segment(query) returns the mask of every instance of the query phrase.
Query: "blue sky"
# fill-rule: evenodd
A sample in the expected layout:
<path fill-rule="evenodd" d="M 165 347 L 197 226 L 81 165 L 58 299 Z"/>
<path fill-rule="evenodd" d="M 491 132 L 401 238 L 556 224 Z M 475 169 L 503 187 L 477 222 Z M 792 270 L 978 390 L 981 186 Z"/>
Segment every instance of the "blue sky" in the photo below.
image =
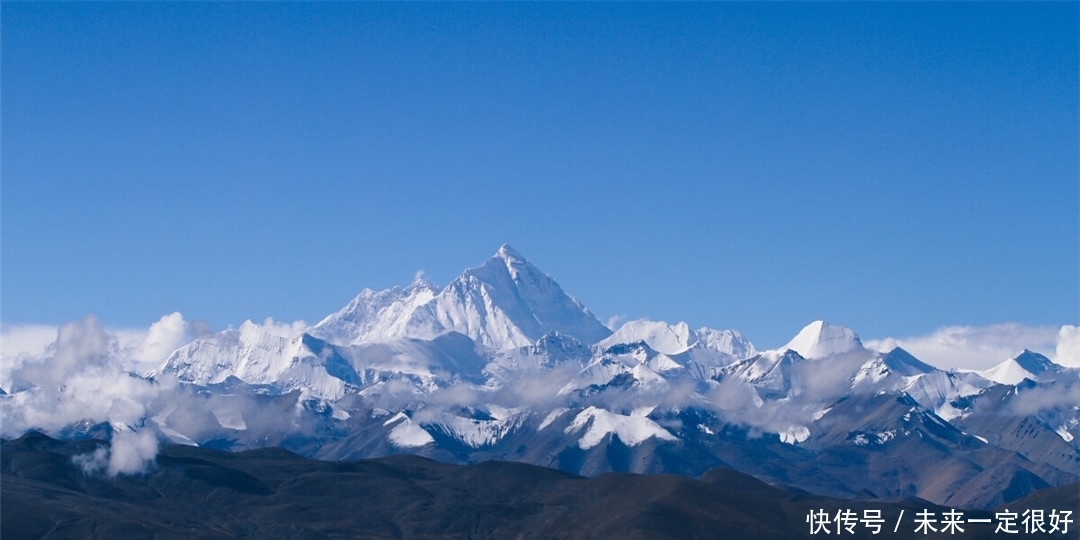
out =
<path fill-rule="evenodd" d="M 649 318 L 740 330 L 759 347 L 777 347 L 815 318 L 849 326 L 866 338 L 922 335 L 946 325 L 1063 325 L 1080 320 L 1080 181 L 1078 177 L 1078 7 L 1076 3 L 531 4 L 207 3 L 3 3 L 0 55 L 2 162 L 0 322 L 55 325 L 91 314 L 116 327 L 143 327 L 174 310 L 222 329 L 247 319 L 316 320 L 342 306 L 361 289 L 406 285 L 418 269 L 441 285 L 509 242 L 601 317 Z"/>

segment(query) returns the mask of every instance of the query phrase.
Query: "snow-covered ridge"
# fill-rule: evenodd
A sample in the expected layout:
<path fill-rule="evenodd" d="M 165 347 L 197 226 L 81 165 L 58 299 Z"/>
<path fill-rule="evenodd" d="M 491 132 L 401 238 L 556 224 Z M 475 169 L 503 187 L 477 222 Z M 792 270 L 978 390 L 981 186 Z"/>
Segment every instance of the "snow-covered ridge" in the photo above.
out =
<path fill-rule="evenodd" d="M 418 308 L 432 301 L 438 291 L 436 287 L 421 277 L 405 288 L 396 287 L 378 292 L 366 288 L 339 311 L 328 316 L 308 330 L 311 335 L 339 344 L 354 344 L 384 340 L 407 336 L 408 323 Z"/>
<path fill-rule="evenodd" d="M 610 336 L 598 343 L 602 348 L 617 344 L 623 344 L 643 341 L 658 352 L 666 354 L 678 354 L 686 351 L 698 341 L 697 336 L 684 321 L 673 325 L 665 323 L 646 320 L 635 320 L 624 324 Z"/>

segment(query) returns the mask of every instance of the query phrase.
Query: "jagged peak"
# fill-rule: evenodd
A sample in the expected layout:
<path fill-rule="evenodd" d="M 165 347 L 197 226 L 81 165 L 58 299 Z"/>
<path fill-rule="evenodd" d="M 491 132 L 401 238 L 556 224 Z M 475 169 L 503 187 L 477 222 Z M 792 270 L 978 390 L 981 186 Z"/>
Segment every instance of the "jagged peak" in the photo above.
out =
<path fill-rule="evenodd" d="M 632 343 L 639 341 L 646 343 L 654 350 L 666 354 L 678 354 L 687 350 L 698 342 L 698 337 L 685 321 L 673 324 L 662 321 L 652 321 L 645 318 L 626 322 L 618 330 L 597 344 L 603 346 Z"/>
<path fill-rule="evenodd" d="M 699 337 L 696 346 L 703 347 L 739 358 L 749 358 L 759 353 L 752 343 L 736 330 L 728 329 L 720 330 L 707 327 L 701 327 L 694 332 Z"/>

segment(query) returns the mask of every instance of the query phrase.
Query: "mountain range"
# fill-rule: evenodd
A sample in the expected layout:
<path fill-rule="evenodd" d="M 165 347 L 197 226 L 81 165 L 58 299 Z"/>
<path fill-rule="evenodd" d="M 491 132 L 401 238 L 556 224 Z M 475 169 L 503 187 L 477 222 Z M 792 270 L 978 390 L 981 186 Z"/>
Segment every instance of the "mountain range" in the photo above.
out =
<path fill-rule="evenodd" d="M 655 539 L 659 538 L 806 539 L 842 532 L 849 538 L 926 538 L 915 522 L 918 512 L 931 512 L 942 519 L 950 509 L 916 499 L 853 501 L 782 490 L 730 469 L 710 469 L 696 479 L 678 476 L 607 473 L 590 478 L 521 463 L 490 461 L 467 465 L 446 464 L 410 455 L 332 462 L 311 460 L 281 449 L 262 449 L 231 453 L 190 446 L 166 445 L 158 454 L 155 467 L 143 474 L 108 479 L 84 474 L 76 464 L 78 457 L 105 448 L 100 441 L 59 441 L 35 432 L 2 444 L 0 471 L 3 504 L 0 534 L 5 538 L 122 538 L 137 539 L 238 538 L 324 538 Z M 962 537 L 983 540 L 1013 538 L 1017 534 L 995 533 L 997 513 L 1077 507 L 1079 484 L 1044 490 L 993 511 L 963 511 Z M 829 516 L 817 529 L 807 524 L 808 515 Z M 845 511 L 852 518 L 844 529 L 831 518 Z M 877 535 L 865 517 L 876 512 L 880 519 Z M 1066 533 L 1039 536 L 1069 538 Z M 1051 530 L 1049 511 L 1044 530 Z"/>
<path fill-rule="evenodd" d="M 122 426 L 88 417 L 53 434 L 67 438 L 109 437 L 126 430 L 151 430 L 162 442 L 233 451 L 279 446 L 304 456 L 326 460 L 355 460 L 409 453 L 446 463 L 521 462 L 588 477 L 610 472 L 665 473 L 696 477 L 723 466 L 784 489 L 846 499 L 897 499 L 914 497 L 948 507 L 990 509 L 1040 490 L 1080 481 L 1080 369 L 1059 366 L 1037 352 L 1025 351 L 984 372 L 937 369 L 899 348 L 884 352 L 867 349 L 853 329 L 812 321 L 779 350 L 759 350 L 738 332 L 639 319 L 610 330 L 553 279 L 506 244 L 488 260 L 440 288 L 424 280 L 382 291 L 363 290 L 342 308 L 296 336 L 286 337 L 253 322 L 198 338 L 172 352 L 155 371 L 128 374 L 155 389 L 144 393 L 139 420 Z M 23 392 L 45 391 L 25 382 L 0 396 L 5 415 L 16 414 Z"/>

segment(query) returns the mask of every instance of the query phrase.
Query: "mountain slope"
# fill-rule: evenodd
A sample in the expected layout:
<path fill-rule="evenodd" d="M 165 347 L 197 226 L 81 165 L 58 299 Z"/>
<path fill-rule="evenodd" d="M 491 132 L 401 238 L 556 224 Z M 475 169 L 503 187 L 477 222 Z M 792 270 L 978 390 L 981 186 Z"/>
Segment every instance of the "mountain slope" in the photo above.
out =
<path fill-rule="evenodd" d="M 607 474 L 589 479 L 521 463 L 489 462 L 466 466 L 447 465 L 412 456 L 393 456 L 378 459 L 329 463 L 311 460 L 274 448 L 231 454 L 191 447 L 164 447 L 154 468 L 143 475 L 110 479 L 85 475 L 72 462 L 72 457 L 101 446 L 97 441 L 58 441 L 36 434 L 3 443 L 0 469 L 3 498 L 0 532 L 5 538 L 121 537 L 126 538 L 386 538 L 588 538 L 592 539 L 699 538 L 761 539 L 816 538 L 806 520 L 812 511 L 834 514 L 846 508 L 861 518 L 865 509 L 879 510 L 887 524 L 926 508 L 938 515 L 947 509 L 917 501 L 903 502 L 838 500 L 783 491 L 731 470 L 712 469 L 698 479 L 664 475 L 654 476 Z M 994 539 L 991 525 L 969 525 L 964 538 Z M 923 537 L 908 520 L 904 527 L 888 536 L 902 539 Z M 854 538 L 876 538 L 869 528 L 856 524 Z M 1055 492 L 1047 495 L 1066 504 L 1076 502 Z M 968 511 L 967 517 L 992 517 L 985 513 Z"/>

